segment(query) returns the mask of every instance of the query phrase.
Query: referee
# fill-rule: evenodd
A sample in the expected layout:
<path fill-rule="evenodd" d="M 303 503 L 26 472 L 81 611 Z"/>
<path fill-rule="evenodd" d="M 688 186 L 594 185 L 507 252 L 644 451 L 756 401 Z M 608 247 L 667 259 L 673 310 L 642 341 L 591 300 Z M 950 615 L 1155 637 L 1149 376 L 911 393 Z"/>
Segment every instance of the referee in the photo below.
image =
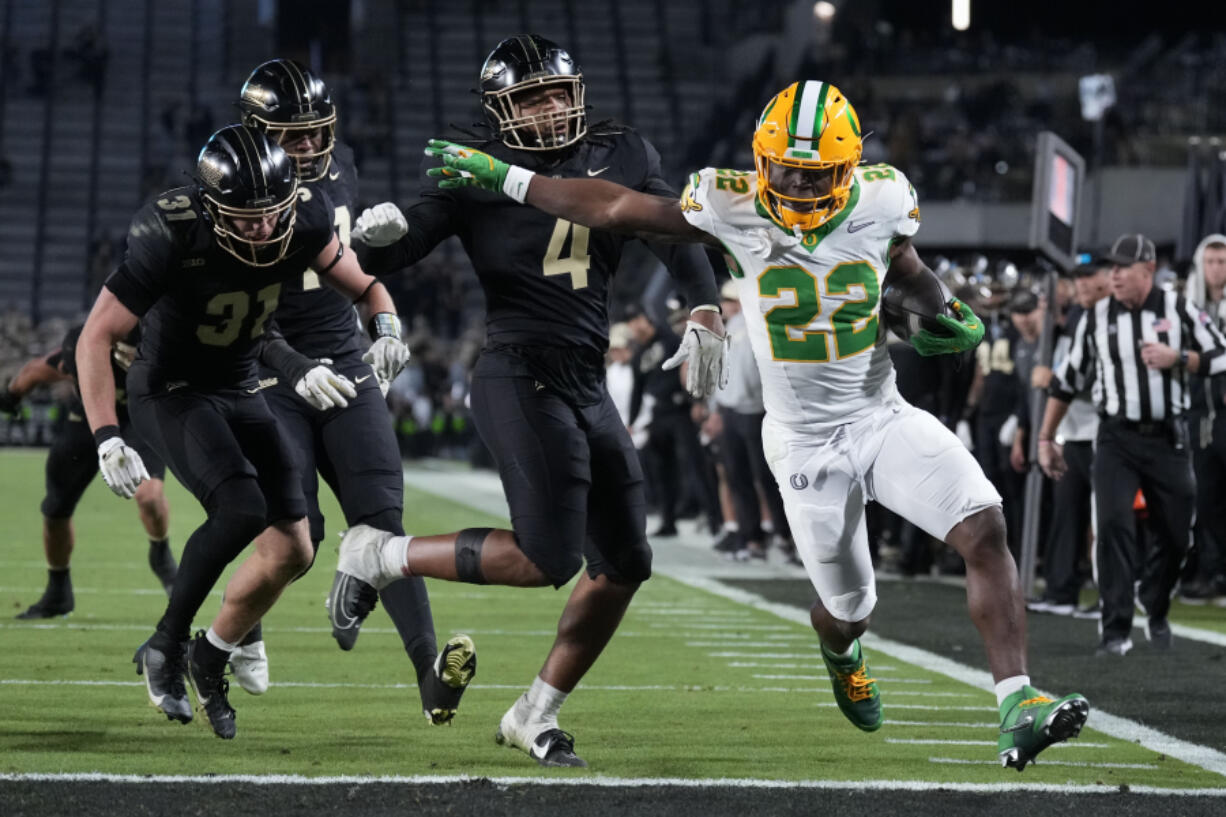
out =
<path fill-rule="evenodd" d="M 1112 264 L 1110 294 L 1082 314 L 1073 330 L 1070 352 L 1054 375 L 1039 436 L 1039 466 L 1055 480 L 1066 471 L 1066 462 L 1052 439 L 1075 394 L 1089 384 L 1101 420 L 1097 435 L 1093 474 L 1099 541 L 1096 553 L 1102 605 L 1101 640 L 1095 654 L 1121 656 L 1130 651 L 1135 579 L 1143 579 L 1138 598 L 1148 616 L 1146 635 L 1156 649 L 1168 649 L 1173 641 L 1167 617 L 1171 598 L 1189 542 L 1195 507 L 1195 487 L 1183 415 L 1187 408 L 1187 373 L 1205 375 L 1226 370 L 1226 340 L 1201 311 L 1180 295 L 1154 287 L 1155 253 L 1154 243 L 1138 233 L 1118 237 L 1106 258 Z M 1156 553 L 1148 559 L 1140 550 L 1132 506 L 1138 487 L 1143 491 L 1150 510 Z"/>

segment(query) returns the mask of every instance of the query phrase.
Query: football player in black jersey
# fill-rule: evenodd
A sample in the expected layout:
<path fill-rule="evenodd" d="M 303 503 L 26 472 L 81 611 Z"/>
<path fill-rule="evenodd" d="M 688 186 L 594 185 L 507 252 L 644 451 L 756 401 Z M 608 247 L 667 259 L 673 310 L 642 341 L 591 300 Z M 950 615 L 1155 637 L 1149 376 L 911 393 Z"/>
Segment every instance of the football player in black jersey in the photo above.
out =
<path fill-rule="evenodd" d="M 307 267 L 301 276 L 284 283 L 275 317 L 279 330 L 293 349 L 309 358 L 329 361 L 330 368 L 348 377 L 358 393 L 347 405 L 319 411 L 298 395 L 290 382 L 278 382 L 264 390 L 265 398 L 299 458 L 312 545 L 317 549 L 324 536 L 324 519 L 318 504 L 319 475 L 323 477 L 338 498 L 348 526 L 363 524 L 402 533 L 403 475 L 398 448 L 384 395 L 389 384 L 374 377 L 370 366 L 362 360 L 363 345 L 350 301 L 333 289 L 322 286 L 316 273 Z M 326 84 L 302 64 L 286 59 L 274 59 L 255 68 L 241 89 L 239 106 L 244 124 L 262 130 L 282 146 L 298 166 L 300 197 L 325 195 L 334 208 L 334 224 L 343 243 L 348 245 L 358 181 L 351 148 L 336 139 L 337 113 Z M 395 582 L 380 594 L 415 667 L 423 711 L 431 724 L 449 723 L 476 668 L 473 641 L 465 634 L 452 637 L 439 657 L 427 591 L 421 577 Z M 267 687 L 267 659 L 258 623 L 230 658 L 237 679 L 246 691 L 260 693 Z M 333 631 L 342 649 L 352 649 L 356 629 Z M 265 367 L 260 373 L 265 383 L 276 379 L 277 373 Z"/>
<path fill-rule="evenodd" d="M 48 584 L 41 598 L 16 617 L 20 619 L 39 619 L 69 614 L 75 606 L 69 563 L 76 542 L 72 518 L 76 507 L 99 467 L 78 392 L 67 406 L 66 422 L 53 440 L 45 465 L 46 495 L 41 504 L 43 519 L 43 545 L 48 567 Z M 140 335 L 136 330 L 128 337 L 116 343 L 112 353 L 112 368 L 117 384 L 117 412 L 122 434 L 131 439 L 152 477 L 141 483 L 134 495 L 141 521 L 149 537 L 148 563 L 168 594 L 173 584 L 177 567 L 168 543 L 169 509 L 163 489 L 164 465 L 148 445 L 130 427 L 123 383 Z M 18 408 L 24 396 L 38 386 L 76 379 L 75 349 L 82 326 L 71 327 L 56 351 L 28 360 L 0 393 L 0 411 L 12 412 Z"/>
<path fill-rule="evenodd" d="M 151 201 L 133 219 L 123 260 L 106 281 L 81 334 L 76 355 L 83 402 L 96 441 L 103 475 L 116 493 L 129 498 L 147 473 L 139 455 L 121 436 L 114 409 L 115 383 L 110 368 L 110 348 L 140 321 L 143 337 L 127 378 L 129 409 L 135 426 L 207 511 L 207 520 L 187 539 L 169 604 L 152 637 L 137 651 L 138 672 L 144 674 L 150 701 L 170 719 L 188 722 L 193 718 L 183 679 L 188 679 L 217 736 L 232 739 L 236 726 L 223 675 L 229 653 L 313 558 L 300 479 L 291 450 L 261 392 L 255 359 L 286 281 L 300 280 L 307 266 L 357 304 L 369 321 L 374 374 L 390 380 L 402 369 L 408 355 L 391 298 L 384 287 L 365 273 L 334 232 L 332 206 L 326 195 L 300 197 L 295 164 L 279 146 L 258 130 L 231 124 L 212 135 L 196 160 L 197 185 L 170 190 Z M 226 565 L 253 539 L 257 546 L 228 582 L 221 609 L 209 628 L 187 643 L 193 618 Z M 322 405 L 355 393 L 345 377 L 317 364 L 296 380 L 296 388 Z"/>
<path fill-rule="evenodd" d="M 495 737 L 499 743 L 523 750 L 544 766 L 584 766 L 570 734 L 560 730 L 556 714 L 611 638 L 640 583 L 650 576 L 651 551 L 646 538 L 643 474 L 629 436 L 605 388 L 604 356 L 608 346 L 610 284 L 626 237 L 588 229 L 474 188 L 452 192 L 430 185 L 405 215 L 389 202 L 363 213 L 355 227 L 371 249 L 365 265 L 382 274 L 419 260 L 447 236 L 459 235 L 479 276 L 487 300 L 486 343 L 473 372 L 471 399 L 475 425 L 498 465 L 511 513 L 512 530 L 480 528 L 409 539 L 360 525 L 346 535 L 331 599 L 333 627 L 358 626 L 364 614 L 363 595 L 404 575 L 520 586 L 564 586 L 587 563 L 563 612 L 551 652 L 530 689 L 504 714 Z M 658 153 L 639 135 L 625 126 L 587 124 L 582 73 L 567 51 L 540 36 L 524 35 L 503 40 L 486 59 L 480 76 L 481 101 L 493 137 L 474 141 L 487 151 L 552 175 L 611 178 L 637 189 L 677 196 L 661 178 Z M 719 379 L 725 347 L 713 272 L 702 250 L 689 245 L 652 245 L 695 308 L 695 327 L 669 368 L 689 359 L 694 392 L 705 397 Z M 369 572 L 354 564 L 355 553 L 382 545 L 389 558 Z"/>

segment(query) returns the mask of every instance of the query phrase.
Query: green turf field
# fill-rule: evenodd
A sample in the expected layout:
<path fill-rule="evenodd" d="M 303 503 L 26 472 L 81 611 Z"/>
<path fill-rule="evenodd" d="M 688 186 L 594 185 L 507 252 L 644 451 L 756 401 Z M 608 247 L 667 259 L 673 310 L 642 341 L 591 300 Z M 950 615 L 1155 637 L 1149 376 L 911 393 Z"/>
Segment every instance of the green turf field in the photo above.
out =
<path fill-rule="evenodd" d="M 165 601 L 145 563 L 146 542 L 133 504 L 116 498 L 97 480 L 78 509 L 73 578 L 78 609 L 69 617 L 39 623 L 14 621 L 12 617 L 38 598 L 46 579 L 40 546 L 43 452 L 5 451 L 0 453 L 0 524 L 5 533 L 0 559 L 0 773 L 210 774 L 568 776 L 647 778 L 1090 784 L 1226 789 L 1225 777 L 1088 728 L 1079 740 L 1051 750 L 1021 776 L 995 762 L 996 703 L 989 693 L 883 655 L 872 668 L 882 687 L 887 725 L 871 736 L 855 731 L 837 711 L 809 628 L 661 576 L 646 584 L 609 649 L 562 712 L 561 726 L 576 733 L 578 752 L 592 765 L 590 770 L 543 770 L 520 753 L 496 746 L 491 737 L 501 715 L 533 678 L 548 648 L 566 592 L 430 583 L 437 632 L 468 631 L 479 646 L 479 672 L 452 727 L 428 727 L 420 714 L 410 665 L 384 612 L 374 612 L 353 653 L 342 653 L 331 639 L 322 606 L 335 563 L 339 510 L 327 496 L 330 536 L 312 573 L 290 588 L 264 622 L 273 688 L 257 699 L 233 687 L 239 737 L 230 743 L 214 738 L 202 714 L 188 726 L 171 723 L 150 706 L 130 659 L 136 646 L 149 635 Z M 460 505 L 409 490 L 405 528 L 422 533 L 499 522 Z M 193 499 L 171 481 L 172 546 L 177 554 L 202 513 Z M 220 598 L 219 587 L 196 624 L 206 626 Z"/>

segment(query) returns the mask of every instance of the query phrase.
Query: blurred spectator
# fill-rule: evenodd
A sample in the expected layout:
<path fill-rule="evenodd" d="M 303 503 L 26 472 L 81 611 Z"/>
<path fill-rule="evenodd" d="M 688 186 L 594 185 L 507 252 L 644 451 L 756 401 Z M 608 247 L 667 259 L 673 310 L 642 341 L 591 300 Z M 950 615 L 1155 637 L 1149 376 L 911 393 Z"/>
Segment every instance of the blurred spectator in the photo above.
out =
<path fill-rule="evenodd" d="M 1199 602 L 1217 596 L 1226 596 L 1226 503 L 1222 500 L 1226 487 L 1226 373 L 1207 377 L 1192 377 L 1188 418 L 1197 483 L 1197 509 L 1193 548 L 1184 570 L 1181 594 L 1185 600 Z M 1226 235 L 1212 234 L 1205 237 L 1196 248 L 1185 294 L 1190 303 L 1202 310 L 1219 329 L 1226 329 Z"/>
<path fill-rule="evenodd" d="M 736 526 L 735 548 L 719 547 L 725 541 L 722 537 L 717 543 L 717 549 L 727 550 L 740 559 L 754 558 L 765 559 L 769 542 L 762 524 L 760 492 L 764 498 L 777 534 L 786 540 L 790 540 L 790 533 L 780 492 L 764 456 L 762 438 L 762 424 L 765 417 L 760 374 L 751 349 L 745 317 L 741 311 L 736 281 L 728 280 L 721 289 L 721 306 L 730 343 L 728 361 L 729 383 L 713 395 L 721 428 L 719 451 L 735 512 Z M 794 548 L 789 541 L 782 547 L 790 563 L 800 564 Z"/>

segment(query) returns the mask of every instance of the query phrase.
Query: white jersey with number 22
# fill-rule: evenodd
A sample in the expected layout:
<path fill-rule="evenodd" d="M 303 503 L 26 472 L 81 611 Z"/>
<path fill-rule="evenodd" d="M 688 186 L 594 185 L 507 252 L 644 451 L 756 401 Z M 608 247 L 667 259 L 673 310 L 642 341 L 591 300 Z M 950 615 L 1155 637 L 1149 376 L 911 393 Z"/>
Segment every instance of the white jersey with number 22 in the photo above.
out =
<path fill-rule="evenodd" d="M 888 165 L 858 167 L 848 202 L 829 222 L 800 236 L 788 233 L 768 217 L 756 198 L 757 179 L 754 173 L 708 168 L 691 175 L 680 204 L 688 222 L 721 241 L 737 286 L 754 355 L 760 369 L 766 414 L 798 433 L 822 433 L 865 416 L 896 394 L 892 363 L 879 337 L 878 304 L 893 241 L 916 234 L 920 222 L 915 191 L 901 172 Z"/>

